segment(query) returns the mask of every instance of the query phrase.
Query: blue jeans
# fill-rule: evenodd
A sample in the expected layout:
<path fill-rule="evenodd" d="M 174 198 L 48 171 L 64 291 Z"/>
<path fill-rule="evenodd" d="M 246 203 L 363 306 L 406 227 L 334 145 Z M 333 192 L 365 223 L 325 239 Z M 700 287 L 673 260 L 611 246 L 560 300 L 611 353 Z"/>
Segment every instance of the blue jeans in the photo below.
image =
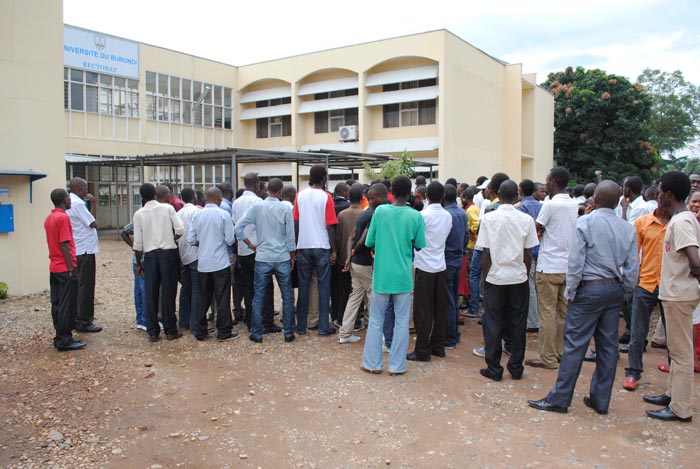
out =
<path fill-rule="evenodd" d="M 395 318 L 394 306 L 393 302 L 390 298 L 386 307 L 383 325 L 383 329 L 384 343 L 387 348 L 391 348 L 393 339 Z"/>
<path fill-rule="evenodd" d="M 180 328 L 195 330 L 194 326 L 196 321 L 196 313 L 198 306 L 198 290 L 199 292 L 198 280 L 199 276 L 197 270 L 198 260 L 186 265 L 182 265 L 180 279 L 181 287 L 179 299 L 179 319 L 178 323 Z"/>
<path fill-rule="evenodd" d="M 369 324 L 365 342 L 362 363 L 365 368 L 371 370 L 379 370 L 383 369 L 382 339 L 385 313 L 389 307 L 389 302 L 393 302 L 395 315 L 395 320 L 393 330 L 393 338 L 389 355 L 388 366 L 389 372 L 401 373 L 406 371 L 406 359 L 409 337 L 409 322 L 411 303 L 411 293 L 395 294 L 382 294 L 372 291 L 370 303 L 370 313 Z"/>
<path fill-rule="evenodd" d="M 136 324 L 139 325 L 146 326 L 145 307 L 145 279 L 144 275 L 139 275 L 137 272 L 137 265 L 133 263 L 134 283 L 134 291 L 133 289 L 136 318 Z"/>
<path fill-rule="evenodd" d="M 562 407 L 569 407 L 572 401 L 576 384 L 591 337 L 595 338 L 596 356 L 596 366 L 591 380 L 589 395 L 594 407 L 607 411 L 609 406 L 612 388 L 617 366 L 619 313 L 624 299 L 624 291 L 621 283 L 603 284 L 582 285 L 578 288 L 574 301 L 568 303 L 564 335 L 564 349 L 556 382 L 546 398 L 550 403 Z"/>
<path fill-rule="evenodd" d="M 448 266 L 446 269 L 445 279 L 446 295 L 446 330 L 444 346 L 449 347 L 455 347 L 460 341 L 460 332 L 458 327 L 459 303 L 459 279 L 461 272 L 461 267 L 452 267 Z"/>
<path fill-rule="evenodd" d="M 266 292 L 273 273 L 275 275 L 281 293 L 283 306 L 282 312 L 283 322 L 283 332 L 285 337 L 293 337 L 295 329 L 294 307 L 291 274 L 292 270 L 290 261 L 276 262 L 265 262 L 255 261 L 254 282 L 253 311 L 251 333 L 255 338 L 260 339 L 264 331 L 262 316 L 265 303 Z"/>
<path fill-rule="evenodd" d="M 468 308 L 469 313 L 478 315 L 479 311 L 479 302 L 480 284 L 482 272 L 482 257 L 483 251 L 475 249 L 473 252 L 470 267 L 469 282 L 470 292 L 470 296 Z"/>
<path fill-rule="evenodd" d="M 300 334 L 306 334 L 308 317 L 310 281 L 314 269 L 316 270 L 319 296 L 319 317 L 318 330 L 319 334 L 327 334 L 331 332 L 329 325 L 330 293 L 330 249 L 322 249 L 301 249 L 297 250 L 297 259 L 299 288 L 296 313 L 297 331 Z"/>
<path fill-rule="evenodd" d="M 639 380 L 643 371 L 643 362 L 642 358 L 646 345 L 646 340 L 649 330 L 650 320 L 651 314 L 655 306 L 659 303 L 663 316 L 663 307 L 658 297 L 658 286 L 652 293 L 638 286 L 634 288 L 631 315 L 631 335 L 629 344 L 628 359 L 628 367 L 624 369 L 626 376 L 631 376 Z"/>

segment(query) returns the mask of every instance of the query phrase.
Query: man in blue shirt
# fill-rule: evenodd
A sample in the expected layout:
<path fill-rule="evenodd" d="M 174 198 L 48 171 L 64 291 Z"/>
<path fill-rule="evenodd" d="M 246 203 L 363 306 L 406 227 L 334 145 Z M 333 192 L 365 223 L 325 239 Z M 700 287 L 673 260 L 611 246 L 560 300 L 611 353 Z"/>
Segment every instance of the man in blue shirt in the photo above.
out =
<path fill-rule="evenodd" d="M 538 400 L 529 400 L 528 404 L 536 409 L 562 413 L 566 413 L 571 403 L 585 353 L 590 340 L 594 335 L 597 350 L 596 367 L 590 385 L 590 395 L 583 398 L 584 404 L 599 414 L 607 414 L 617 365 L 619 312 L 624 298 L 625 291 L 631 291 L 637 284 L 639 269 L 636 232 L 630 224 L 615 215 L 614 210 L 618 202 L 619 187 L 614 181 L 603 181 L 597 187 L 594 197 L 596 210 L 589 215 L 578 218 L 570 242 L 565 294 L 568 301 L 564 335 L 564 349 L 556 383 L 545 398 Z"/>
<path fill-rule="evenodd" d="M 286 342 L 292 342 L 295 338 L 294 334 L 295 326 L 291 272 L 296 259 L 296 249 L 294 223 L 291 211 L 279 200 L 284 185 L 280 179 L 274 178 L 268 182 L 268 197 L 264 200 L 251 205 L 236 225 L 235 232 L 239 240 L 255 253 L 253 308 L 250 341 L 261 343 L 264 330 L 262 322 L 263 307 L 265 302 L 265 293 L 273 273 L 276 278 L 281 292 L 283 307 L 283 331 Z M 258 241 L 255 245 L 246 235 L 246 228 L 250 225 L 254 226 Z"/>
<path fill-rule="evenodd" d="M 452 227 L 446 241 L 445 250 L 446 272 L 446 287 L 447 323 L 445 341 L 445 348 L 454 348 L 460 340 L 460 333 L 458 328 L 459 306 L 459 283 L 464 252 L 469 239 L 467 227 L 467 215 L 457 204 L 457 188 L 446 183 L 444 195 L 444 208 L 452 217 Z"/>
<path fill-rule="evenodd" d="M 187 236 L 187 244 L 198 246 L 198 263 L 199 303 L 192 331 L 197 340 L 207 340 L 207 327 L 206 312 L 212 304 L 213 294 L 217 311 L 216 317 L 217 341 L 228 341 L 237 338 L 238 334 L 232 332 L 232 319 L 230 305 L 231 277 L 229 256 L 227 247 L 233 244 L 235 240 L 233 222 L 230 216 L 223 210 L 219 208 L 222 197 L 221 191 L 215 187 L 211 187 L 206 194 L 206 207 L 191 221 Z"/>
<path fill-rule="evenodd" d="M 527 332 L 537 332 L 539 329 L 539 322 L 538 303 L 536 285 L 536 272 L 537 258 L 539 251 L 539 246 L 534 246 L 531 251 L 532 257 L 528 280 L 529 288 L 529 306 L 527 320 Z M 517 208 L 521 211 L 529 215 L 533 218 L 533 223 L 537 219 L 543 204 L 533 197 L 535 190 L 535 183 L 529 179 L 523 179 L 519 185 L 520 196 L 522 197 L 521 201 Z"/>

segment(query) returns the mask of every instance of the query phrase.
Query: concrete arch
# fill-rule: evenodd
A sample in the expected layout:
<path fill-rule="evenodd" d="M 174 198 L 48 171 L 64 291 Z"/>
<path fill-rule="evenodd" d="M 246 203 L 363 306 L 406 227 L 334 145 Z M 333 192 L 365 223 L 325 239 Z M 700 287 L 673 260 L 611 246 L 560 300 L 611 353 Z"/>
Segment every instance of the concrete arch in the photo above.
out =
<path fill-rule="evenodd" d="M 357 77 L 359 73 L 350 69 L 338 67 L 330 67 L 312 71 L 301 77 L 297 81 L 298 84 L 311 83 L 317 81 L 322 81 L 340 78 Z"/>
<path fill-rule="evenodd" d="M 291 90 L 292 83 L 288 82 L 284 80 L 273 78 L 266 78 L 264 79 L 259 79 L 249 83 L 239 89 L 238 92 L 242 93 L 267 89 L 274 88 L 278 88 L 288 86 Z"/>
<path fill-rule="evenodd" d="M 365 73 L 369 74 L 397 70 L 405 68 L 409 68 L 434 65 L 439 65 L 438 61 L 430 57 L 410 55 L 399 56 L 388 58 L 373 65 L 365 70 Z"/>

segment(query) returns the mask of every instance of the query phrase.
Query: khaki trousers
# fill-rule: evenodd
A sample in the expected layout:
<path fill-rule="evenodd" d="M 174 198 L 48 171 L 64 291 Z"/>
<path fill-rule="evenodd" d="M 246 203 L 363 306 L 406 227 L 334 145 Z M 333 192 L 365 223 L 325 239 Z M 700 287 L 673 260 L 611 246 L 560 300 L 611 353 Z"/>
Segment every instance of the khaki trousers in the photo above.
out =
<path fill-rule="evenodd" d="M 678 416 L 682 418 L 691 417 L 693 413 L 692 404 L 694 375 L 693 371 L 694 363 L 694 352 L 692 335 L 693 331 L 692 316 L 693 311 L 698 304 L 698 300 L 690 301 L 672 301 L 662 300 L 666 321 L 667 346 L 671 362 L 666 394 L 671 397 L 670 409 Z"/>
<path fill-rule="evenodd" d="M 349 297 L 343 316 L 343 322 L 340 331 L 340 337 L 345 338 L 350 337 L 353 333 L 358 311 L 365 297 L 371 294 L 373 266 L 368 266 L 351 263 L 351 272 L 352 291 Z M 367 305 L 369 309 L 369 302 Z"/>
<path fill-rule="evenodd" d="M 536 279 L 539 319 L 540 324 L 538 338 L 540 361 L 548 368 L 557 368 L 564 349 L 564 331 L 566 312 L 568 303 L 565 296 L 566 274 L 549 274 L 541 272 L 536 272 Z"/>
<path fill-rule="evenodd" d="M 319 297 L 317 276 L 314 268 L 310 282 L 309 296 L 308 321 L 307 323 L 308 327 L 314 327 L 318 326 L 319 320 Z"/>

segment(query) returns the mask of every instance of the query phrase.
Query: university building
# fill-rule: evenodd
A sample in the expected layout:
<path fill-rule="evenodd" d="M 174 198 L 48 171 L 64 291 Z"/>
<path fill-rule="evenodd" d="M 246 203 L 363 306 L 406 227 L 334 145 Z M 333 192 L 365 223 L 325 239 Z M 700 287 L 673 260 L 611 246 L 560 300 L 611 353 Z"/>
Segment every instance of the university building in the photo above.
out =
<path fill-rule="evenodd" d="M 84 176 L 99 202 L 98 222 L 101 227 L 123 226 L 139 206 L 138 187 L 142 181 L 172 182 L 177 189 L 188 186 L 200 189 L 224 180 L 238 180 L 251 169 L 264 177 L 280 177 L 304 188 L 309 167 L 284 161 L 238 163 L 232 172 L 231 162 L 197 163 L 199 151 L 238 148 L 274 152 L 330 151 L 397 156 L 408 150 L 422 165 L 417 170 L 444 180 L 449 177 L 473 183 L 478 176 L 504 171 L 517 180 L 525 177 L 541 180 L 553 164 L 553 96 L 537 86 L 534 75 L 523 75 L 521 64 L 507 64 L 478 49 L 448 31 L 440 30 L 317 52 L 250 65 L 234 66 L 62 23 L 62 3 L 49 0 L 9 0 L 0 6 L 0 73 L 6 81 L 0 100 L 3 106 L 0 163 L 0 230 L 6 229 L 3 206 L 11 205 L 13 230 L 0 232 L 0 250 L 6 254 L 0 270 L 0 281 L 7 282 L 13 295 L 47 288 L 47 256 L 42 223 L 51 206 L 48 194 L 72 176 Z M 184 153 L 192 154 L 185 163 L 147 167 L 145 171 L 135 165 L 105 165 L 100 161 Z M 350 178 L 351 172 L 333 168 L 331 180 Z M 352 174 L 362 180 L 362 171 Z"/>

